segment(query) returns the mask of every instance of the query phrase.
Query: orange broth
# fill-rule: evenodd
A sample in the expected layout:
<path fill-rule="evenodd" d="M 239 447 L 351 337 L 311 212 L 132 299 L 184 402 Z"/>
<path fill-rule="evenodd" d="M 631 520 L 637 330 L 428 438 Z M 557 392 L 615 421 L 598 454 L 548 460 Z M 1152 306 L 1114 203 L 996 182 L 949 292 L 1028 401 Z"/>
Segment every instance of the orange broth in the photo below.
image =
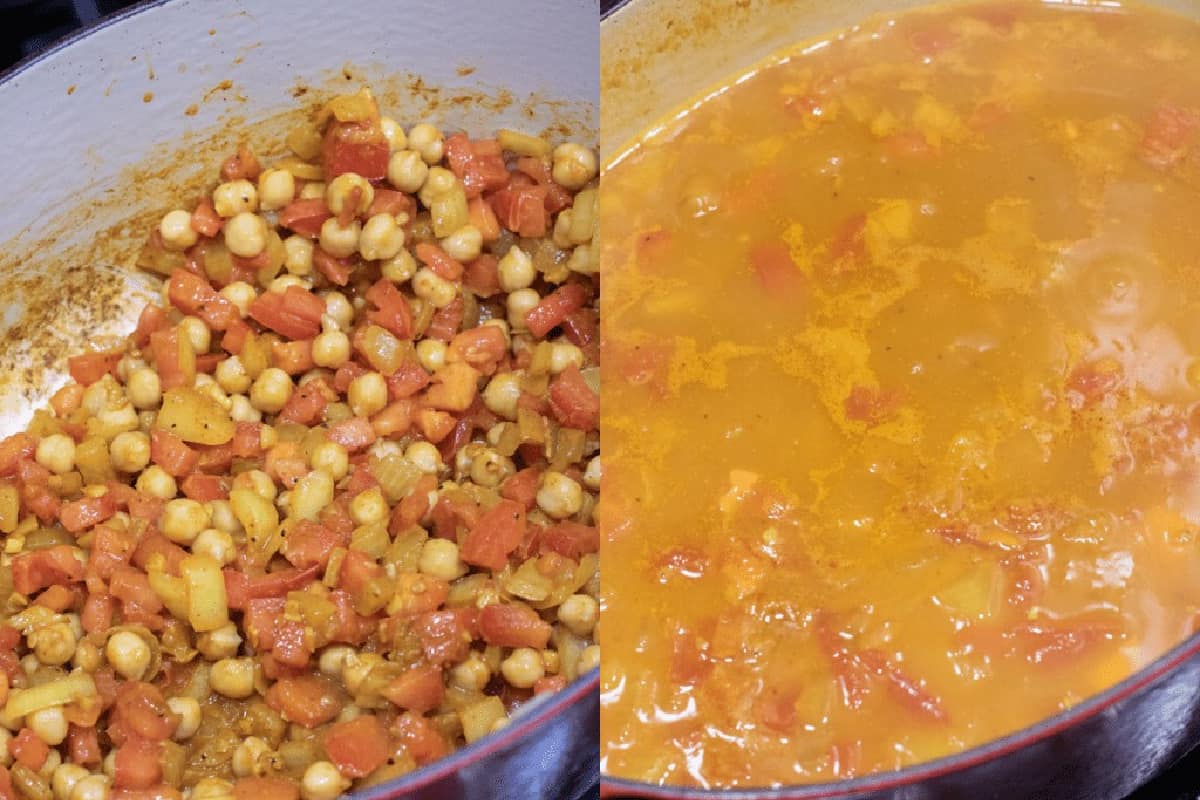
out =
<path fill-rule="evenodd" d="M 1200 25 L 1150 9 L 1003 3 L 943 7 L 881 18 L 765 62 L 678 117 L 666 119 L 607 167 L 602 196 L 604 509 L 602 757 L 606 774 L 657 783 L 725 787 L 817 782 L 891 769 L 964 750 L 1045 718 L 1121 680 L 1193 632 L 1200 600 L 1200 280 Z"/>

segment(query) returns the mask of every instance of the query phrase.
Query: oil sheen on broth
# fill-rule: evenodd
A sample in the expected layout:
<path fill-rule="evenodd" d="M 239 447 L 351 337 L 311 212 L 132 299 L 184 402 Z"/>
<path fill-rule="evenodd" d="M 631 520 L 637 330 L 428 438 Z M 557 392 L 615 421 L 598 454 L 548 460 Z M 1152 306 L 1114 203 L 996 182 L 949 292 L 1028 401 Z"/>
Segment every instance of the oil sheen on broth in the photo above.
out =
<path fill-rule="evenodd" d="M 1200 587 L 1200 320 L 1196 257 L 1200 247 L 1200 27 L 1148 9 L 1053 8 L 1030 2 L 960 6 L 873 20 L 820 46 L 781 55 L 653 131 L 608 167 L 603 195 L 605 461 L 602 756 L 605 773 L 653 782 L 721 786 L 816 782 L 895 768 L 979 744 L 1065 709 L 1127 676 L 1194 631 Z"/>

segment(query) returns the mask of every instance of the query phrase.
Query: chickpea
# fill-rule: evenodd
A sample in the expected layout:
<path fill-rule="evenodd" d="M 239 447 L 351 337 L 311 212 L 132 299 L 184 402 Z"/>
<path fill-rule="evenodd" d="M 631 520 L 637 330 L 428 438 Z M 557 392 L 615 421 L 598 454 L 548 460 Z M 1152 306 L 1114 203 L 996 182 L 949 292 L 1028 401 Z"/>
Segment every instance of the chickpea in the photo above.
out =
<path fill-rule="evenodd" d="M 300 792 L 303 800 L 335 800 L 345 792 L 351 785 L 350 780 L 343 776 L 333 763 L 326 761 L 316 761 L 308 766 L 301 780 Z"/>
<path fill-rule="evenodd" d="M 582 506 L 582 489 L 578 483 L 561 472 L 547 470 L 542 476 L 541 485 L 536 495 L 537 505 L 548 515 L 556 519 L 564 519 L 578 513 Z"/>
<path fill-rule="evenodd" d="M 175 696 L 167 699 L 167 706 L 174 713 L 179 716 L 179 722 L 172 738 L 179 741 L 188 739 L 196 733 L 201 723 L 201 709 L 198 701 L 192 697 L 184 696 Z"/>
<path fill-rule="evenodd" d="M 533 265 L 531 257 L 519 247 L 514 245 L 500 259 L 497 266 L 499 283 L 502 290 L 509 292 L 526 289 L 532 285 L 536 276 L 536 271 Z"/>
<path fill-rule="evenodd" d="M 418 268 L 415 259 L 411 253 L 406 250 L 402 249 L 393 257 L 382 261 L 380 265 L 381 275 L 394 283 L 400 284 L 410 280 L 415 274 Z"/>
<path fill-rule="evenodd" d="M 286 170 L 278 169 L 267 169 L 260 174 L 258 180 L 258 191 L 261 208 L 265 210 L 276 210 L 282 208 L 292 201 L 295 195 L 295 181 L 293 175 Z"/>
<path fill-rule="evenodd" d="M 599 617 L 599 606 L 595 598 L 585 594 L 574 594 L 569 597 L 559 606 L 557 614 L 559 620 L 573 633 L 581 637 L 585 637 L 591 634 Z"/>
<path fill-rule="evenodd" d="M 537 292 L 530 288 L 514 290 L 509 294 L 506 303 L 508 321 L 513 331 L 526 331 L 526 315 L 540 303 L 541 299 Z"/>
<path fill-rule="evenodd" d="M 187 498 L 178 498 L 169 501 L 164 508 L 160 524 L 161 531 L 169 540 L 180 544 L 191 545 L 203 529 L 207 528 L 211 520 L 208 509 L 200 502 Z"/>
<path fill-rule="evenodd" d="M 336 369 L 349 361 L 351 348 L 349 339 L 346 334 L 338 330 L 332 330 L 318 334 L 313 341 L 312 350 L 313 361 L 319 367 Z"/>
<path fill-rule="evenodd" d="M 383 115 L 380 119 L 380 128 L 385 138 L 388 142 L 389 148 L 392 152 L 404 149 L 407 143 L 407 138 L 403 129 L 395 119 Z"/>
<path fill-rule="evenodd" d="M 577 666 L 578 673 L 583 673 L 600 666 L 600 649 L 599 645 L 590 645 L 584 649 L 580 656 Z"/>
<path fill-rule="evenodd" d="M 285 255 L 284 266 L 288 273 L 297 276 L 307 276 L 311 274 L 313 267 L 313 257 L 315 246 L 311 240 L 303 236 L 293 235 L 283 240 Z"/>
<path fill-rule="evenodd" d="M 502 675 L 509 684 L 518 688 L 530 688 L 544 676 L 545 672 L 543 660 L 540 652 L 531 648 L 517 648 L 501 663 L 500 670 Z"/>
<path fill-rule="evenodd" d="M 359 252 L 365 260 L 381 260 L 394 258 L 403 248 L 405 241 L 404 229 L 400 228 L 395 217 L 388 213 L 379 213 L 370 217 L 362 229 L 358 244 Z"/>
<path fill-rule="evenodd" d="M 419 153 L 424 162 L 431 165 L 440 162 L 444 154 L 444 134 L 432 124 L 422 123 L 413 127 L 408 134 L 408 146 Z"/>
<path fill-rule="evenodd" d="M 349 457 L 346 449 L 336 442 L 324 441 L 313 448 L 310 458 L 310 466 L 315 470 L 322 470 L 329 474 L 335 481 L 340 480 L 349 473 Z"/>
<path fill-rule="evenodd" d="M 356 494 L 350 503 L 350 514 L 357 525 L 369 525 L 381 522 L 386 519 L 389 511 L 387 502 L 378 486 Z"/>
<path fill-rule="evenodd" d="M 410 149 L 406 150 L 402 149 L 392 153 L 389 159 L 387 171 L 387 178 L 394 188 L 404 192 L 415 193 L 424 185 L 429 173 L 429 168 L 418 152 Z"/>
<path fill-rule="evenodd" d="M 191 544 L 192 553 L 209 556 L 221 564 L 231 564 L 237 556 L 236 546 L 230 533 L 216 528 L 207 528 L 199 533 Z"/>
<path fill-rule="evenodd" d="M 254 693 L 254 660 L 249 658 L 224 658 L 213 664 L 210 674 L 210 684 L 213 690 L 224 696 L 236 699 L 245 699 Z"/>
<path fill-rule="evenodd" d="M 141 680 L 149 666 L 151 659 L 151 650 L 142 637 L 130 631 L 123 630 L 115 633 L 109 638 L 105 650 L 107 659 L 117 673 L 128 680 L 136 681 Z"/>
<path fill-rule="evenodd" d="M 335 258 L 346 258 L 352 255 L 357 251 L 362 228 L 361 223 L 356 219 L 346 225 L 342 225 L 334 216 L 322 223 L 319 236 L 319 242 L 322 249 Z"/>
<path fill-rule="evenodd" d="M 374 188 L 364 177 L 352 172 L 346 172 L 332 179 L 327 186 L 325 199 L 330 212 L 335 216 L 340 216 L 346 209 L 351 197 L 357 188 L 357 202 L 352 208 L 353 216 L 358 216 L 366 212 L 374 200 Z"/>
<path fill-rule="evenodd" d="M 158 465 L 152 465 L 144 470 L 138 478 L 135 486 L 139 492 L 160 499 L 168 500 L 174 497 L 177 492 L 176 480 Z"/>
<path fill-rule="evenodd" d="M 76 446 L 74 440 L 65 434 L 53 434 L 40 439 L 35 451 L 35 459 L 38 464 L 51 472 L 62 475 L 74 469 Z"/>
<path fill-rule="evenodd" d="M 460 557 L 458 544 L 447 539 L 431 538 L 426 540 L 422 547 L 419 559 L 418 568 L 421 572 L 432 577 L 447 581 L 452 581 L 464 575 L 468 570 L 467 566 Z"/>
<path fill-rule="evenodd" d="M 246 371 L 243 363 L 238 355 L 234 355 L 221 361 L 215 369 L 215 379 L 222 390 L 231 394 L 243 394 L 250 388 L 252 381 L 249 375 Z"/>
<path fill-rule="evenodd" d="M 414 292 L 418 297 L 430 303 L 436 308 L 444 308 L 454 301 L 458 294 L 457 286 L 426 267 L 420 267 L 411 280 L 411 285 Z"/>
<path fill-rule="evenodd" d="M 486 408 L 504 419 L 513 420 L 517 419 L 518 403 L 522 393 L 520 372 L 507 372 L 494 375 L 483 390 L 482 400 Z"/>
<path fill-rule="evenodd" d="M 161 386 L 159 377 L 156 371 L 150 368 L 142 367 L 132 371 L 127 381 L 127 393 L 130 401 L 134 407 L 140 410 L 153 409 L 157 408 L 161 402 Z"/>
<path fill-rule="evenodd" d="M 213 206 L 218 215 L 224 218 L 231 218 L 246 212 L 254 212 L 258 207 L 258 191 L 250 181 L 243 179 L 220 183 L 212 194 Z"/>
<path fill-rule="evenodd" d="M 382 375 L 376 372 L 370 372 L 359 376 L 350 383 L 347 394 L 347 399 L 350 406 L 355 415 L 368 417 L 380 411 L 387 405 L 388 397 L 387 385 Z"/>
<path fill-rule="evenodd" d="M 245 258 L 252 258 L 259 255 L 266 247 L 268 235 L 267 225 L 263 218 L 250 211 L 244 211 L 239 213 L 227 222 L 223 228 L 224 239 L 227 247 L 232 254 Z"/>
<path fill-rule="evenodd" d="M 475 260 L 481 254 L 483 242 L 480 230 L 473 225 L 468 224 L 442 240 L 441 244 L 446 253 L 458 261 L 466 263 Z"/>
<path fill-rule="evenodd" d="M 30 713 L 26 719 L 26 724 L 38 738 L 52 747 L 59 745 L 66 739 L 68 732 L 68 724 L 62 706 L 52 706 Z"/>
<path fill-rule="evenodd" d="M 191 226 L 191 213 L 181 209 L 169 211 L 162 219 L 159 226 L 159 232 L 164 245 L 170 250 L 177 251 L 184 251 L 198 242 L 198 233 Z"/>
<path fill-rule="evenodd" d="M 238 310 L 240 316 L 245 317 L 248 312 L 249 306 L 257 296 L 257 290 L 249 284 L 243 281 L 235 281 L 222 288 L 220 292 L 221 296 L 233 304 Z"/>
<path fill-rule="evenodd" d="M 233 623 L 229 623 L 211 631 L 205 633 L 198 637 L 197 648 L 206 659 L 214 661 L 228 660 L 235 656 L 242 642 L 241 637 Z"/>
<path fill-rule="evenodd" d="M 596 156 L 590 149 L 575 143 L 564 143 L 555 148 L 553 155 L 552 177 L 556 183 L 568 189 L 575 190 L 581 189 L 599 173 Z"/>
<path fill-rule="evenodd" d="M 205 323 L 197 317 L 191 316 L 186 316 L 179 322 L 179 333 L 187 338 L 196 354 L 202 354 L 207 353 L 211 346 L 211 332 Z"/>
<path fill-rule="evenodd" d="M 447 346 L 444 342 L 434 339 L 423 339 L 416 344 L 416 353 L 420 364 L 427 371 L 432 373 L 442 369 L 445 365 Z"/>
<path fill-rule="evenodd" d="M 276 413 L 282 409 L 292 395 L 294 388 L 291 378 L 287 373 L 275 366 L 262 371 L 251 387 L 250 400 L 252 406 L 260 411 L 267 413 Z"/>
<path fill-rule="evenodd" d="M 151 455 L 150 438 L 146 434 L 139 431 L 127 431 L 116 435 L 110 444 L 110 459 L 113 467 L 122 472 L 133 473 L 143 470 L 149 463 Z"/>
<path fill-rule="evenodd" d="M 404 454 L 405 458 L 416 466 L 421 471 L 428 474 L 437 474 L 443 467 L 441 455 L 435 446 L 429 442 L 417 441 L 409 445 Z"/>

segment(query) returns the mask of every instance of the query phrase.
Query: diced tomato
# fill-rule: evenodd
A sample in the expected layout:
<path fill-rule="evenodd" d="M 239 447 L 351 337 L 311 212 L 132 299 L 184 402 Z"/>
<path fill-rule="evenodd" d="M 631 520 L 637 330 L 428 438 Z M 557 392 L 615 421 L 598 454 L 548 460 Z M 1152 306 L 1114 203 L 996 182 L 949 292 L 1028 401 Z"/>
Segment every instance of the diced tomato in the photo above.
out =
<path fill-rule="evenodd" d="M 381 411 L 371 418 L 370 423 L 377 438 L 398 438 L 411 430 L 413 413 L 415 408 L 414 401 L 407 399 L 393 401 Z"/>
<path fill-rule="evenodd" d="M 256 776 L 239 778 L 233 786 L 233 800 L 299 800 L 299 788 L 296 782 L 283 777 L 273 776 L 260 777 Z"/>
<path fill-rule="evenodd" d="M 1147 162 L 1159 168 L 1166 168 L 1179 162 L 1187 155 L 1196 133 L 1200 128 L 1200 112 L 1164 102 L 1155 108 L 1146 124 L 1141 144 L 1142 153 Z"/>
<path fill-rule="evenodd" d="M 416 362 L 403 362 L 394 374 L 387 378 L 389 397 L 394 400 L 411 397 L 429 384 L 432 377 Z"/>
<path fill-rule="evenodd" d="M 400 708 L 417 713 L 425 713 L 438 707 L 443 701 L 445 694 L 443 669 L 433 665 L 419 665 L 411 668 L 390 682 L 382 692 L 383 696 Z"/>
<path fill-rule="evenodd" d="M 600 400 L 598 396 L 587 384 L 578 368 L 573 364 L 558 375 L 551 383 L 549 390 L 549 400 L 551 409 L 555 417 L 563 426 L 588 431 L 599 427 Z"/>
<path fill-rule="evenodd" d="M 166 311 L 157 305 L 147 304 L 143 309 L 139 317 L 137 325 L 131 337 L 133 341 L 139 348 L 144 347 L 149 343 L 151 335 L 169 326 Z"/>
<path fill-rule="evenodd" d="M 79 597 L 71 588 L 60 585 L 55 585 L 49 587 L 36 598 L 34 604 L 51 610 L 60 613 L 64 612 L 74 607 Z"/>
<path fill-rule="evenodd" d="M 115 601 L 112 595 L 89 592 L 81 613 L 81 621 L 83 629 L 88 633 L 102 633 L 108 630 L 112 625 L 113 616 L 115 611 Z"/>
<path fill-rule="evenodd" d="M 534 610 L 525 606 L 497 604 L 485 605 L 480 614 L 480 632 L 483 639 L 490 644 L 506 647 L 529 647 L 537 649 L 543 649 L 549 640 L 552 628 L 550 624 L 542 620 Z"/>
<path fill-rule="evenodd" d="M 332 552 L 337 546 L 348 546 L 351 537 L 341 535 L 336 531 L 328 527 L 309 520 L 301 520 L 288 532 L 281 549 L 282 554 L 293 566 L 301 568 L 316 565 L 324 569 Z"/>
<path fill-rule="evenodd" d="M 262 171 L 261 165 L 256 157 L 246 144 L 240 144 L 235 154 L 228 157 L 221 163 L 220 172 L 221 180 L 228 181 L 243 179 L 254 181 Z"/>
<path fill-rule="evenodd" d="M 179 486 L 186 497 L 199 502 L 207 502 L 215 500 L 228 498 L 227 478 L 215 475 L 207 475 L 199 473 L 193 473 L 185 478 Z"/>
<path fill-rule="evenodd" d="M 376 441 L 376 435 L 369 420 L 364 417 L 351 417 L 330 427 L 327 434 L 327 439 L 341 445 L 349 452 L 356 452 L 369 446 Z"/>
<path fill-rule="evenodd" d="M 0 800 L 19 800 L 22 796 L 17 793 L 12 782 L 11 775 L 7 767 L 0 766 Z"/>
<path fill-rule="evenodd" d="M 491 205 L 483 197 L 475 197 L 468 200 L 468 207 L 470 223 L 476 227 L 480 232 L 484 243 L 490 243 L 496 241 L 500 234 L 500 226 L 499 221 Z"/>
<path fill-rule="evenodd" d="M 599 552 L 600 537 L 598 528 L 569 521 L 562 521 L 546 528 L 541 532 L 538 539 L 540 552 L 554 552 L 571 559 L 578 560 L 583 554 Z"/>
<path fill-rule="evenodd" d="M 434 339 L 449 343 L 461 328 L 465 313 L 465 305 L 462 297 L 458 296 L 448 305 L 436 311 L 425 333 L 426 338 Z"/>
<path fill-rule="evenodd" d="M 1083 408 L 1098 402 L 1121 387 L 1124 377 L 1120 364 L 1113 359 L 1103 359 L 1098 361 L 1079 365 L 1069 375 L 1066 382 L 1067 396 L 1072 408 Z"/>
<path fill-rule="evenodd" d="M 116 750 L 115 759 L 114 786 L 119 789 L 146 789 L 159 783 L 162 778 L 162 770 L 160 760 L 162 753 L 162 745 L 158 742 L 152 742 L 135 736 L 126 741 Z"/>
<path fill-rule="evenodd" d="M 330 390 L 323 380 L 318 379 L 305 382 L 294 391 L 278 415 L 278 421 L 288 423 L 296 423 L 308 426 L 314 425 L 322 419 L 329 400 Z"/>
<path fill-rule="evenodd" d="M 780 241 L 759 242 L 751 248 L 749 256 L 751 264 L 763 289 L 772 296 L 783 296 L 792 295 L 803 286 L 803 275 L 793 260 L 786 244 Z"/>
<path fill-rule="evenodd" d="M 366 217 L 369 218 L 380 213 L 387 213 L 397 217 L 406 214 L 411 218 L 415 216 L 416 204 L 412 196 L 400 191 L 375 186 L 373 200 L 366 213 Z"/>
<path fill-rule="evenodd" d="M 482 370 L 493 366 L 507 355 L 507 341 L 504 333 L 498 326 L 485 325 L 469 329 L 458 334 L 454 337 L 446 351 L 446 358 L 448 362 L 462 361 L 475 368 Z"/>
<path fill-rule="evenodd" d="M 87 567 L 88 577 L 95 576 L 107 581 L 111 576 L 114 569 L 129 562 L 136 546 L 136 538 L 132 533 L 105 525 L 101 525 L 95 528 L 91 553 Z"/>
<path fill-rule="evenodd" d="M 231 444 L 234 456 L 238 458 L 252 458 L 258 456 L 262 450 L 262 424 L 254 422 L 238 422 L 235 431 Z"/>
<path fill-rule="evenodd" d="M 8 741 L 8 752 L 17 763 L 35 772 L 41 769 L 49 754 L 49 746 L 29 728 L 25 727 L 21 729 L 17 736 Z"/>
<path fill-rule="evenodd" d="M 454 663 L 460 661 L 468 655 L 474 637 L 469 622 L 468 609 L 449 609 L 440 611 L 429 611 L 412 619 L 412 628 L 417 634 L 422 646 L 426 659 L 432 664 L 438 665 Z"/>
<path fill-rule="evenodd" d="M 205 322 L 209 328 L 218 331 L 225 331 L 233 321 L 240 318 L 237 307 L 231 302 L 217 292 L 203 277 L 183 269 L 177 269 L 171 276 L 168 282 L 168 296 L 171 303 L 186 314 L 197 316 Z"/>
<path fill-rule="evenodd" d="M 412 339 L 414 334 L 413 317 L 408 301 L 392 282 L 383 277 L 366 292 L 366 299 L 376 306 L 376 310 L 368 311 L 367 317 L 369 321 L 382 327 L 403 340 Z"/>
<path fill-rule="evenodd" d="M 418 410 L 416 417 L 416 423 L 423 436 L 430 442 L 436 444 L 441 442 L 454 430 L 456 423 L 455 417 L 448 412 L 432 409 L 423 408 Z"/>
<path fill-rule="evenodd" d="M 563 285 L 542 300 L 526 314 L 525 321 L 530 331 L 535 337 L 542 338 L 554 328 L 563 323 L 569 315 L 583 307 L 587 301 L 587 290 L 581 285 L 572 283 Z"/>
<path fill-rule="evenodd" d="M 172 328 L 153 333 L 150 338 L 150 348 L 155 368 L 159 374 L 161 386 L 163 390 L 184 386 L 190 386 L 196 376 L 195 361 L 195 354 L 189 342 L 180 338 L 178 329 Z"/>
<path fill-rule="evenodd" d="M 326 130 L 321 154 L 325 180 L 331 180 L 342 173 L 355 172 L 370 181 L 379 181 L 386 177 L 390 149 L 387 141 L 379 127 L 378 121 L 368 122 L 340 122 L 332 121 Z"/>
<path fill-rule="evenodd" d="M 33 458 L 37 447 L 37 440 L 25 432 L 9 436 L 0 442 L 0 476 L 10 477 L 16 474 L 19 465 L 22 460 L 28 460 Z"/>
<path fill-rule="evenodd" d="M 223 220 L 216 212 L 211 200 L 205 198 L 199 202 L 191 215 L 190 225 L 197 233 L 207 237 L 215 237 L 220 231 L 223 225 Z"/>
<path fill-rule="evenodd" d="M 898 411 L 902 403 L 903 397 L 898 391 L 866 386 L 854 386 L 844 402 L 844 407 L 847 419 L 866 423 L 869 428 L 885 421 Z"/>
<path fill-rule="evenodd" d="M 414 254 L 418 260 L 439 276 L 447 280 L 456 281 L 462 278 L 464 269 L 461 263 L 450 256 L 439 246 L 430 242 L 419 242 L 414 249 Z"/>
<path fill-rule="evenodd" d="M 321 331 L 321 317 L 325 312 L 325 303 L 323 299 L 302 288 L 293 285 L 288 287 L 283 294 L 268 291 L 261 294 L 249 306 L 249 316 L 264 326 L 271 329 L 290 339 L 311 339 Z"/>
<path fill-rule="evenodd" d="M 116 365 L 123 355 L 121 350 L 96 353 L 89 353 L 68 358 L 68 372 L 77 383 L 87 387 L 107 374 L 115 375 Z"/>
<path fill-rule="evenodd" d="M 461 545 L 461 556 L 466 563 L 484 567 L 496 571 L 503 569 L 507 562 L 508 555 L 519 546 L 525 535 L 525 507 L 519 503 L 506 499 L 499 502 L 480 517 L 478 521 L 468 532 Z"/>
<path fill-rule="evenodd" d="M 451 751 L 445 738 L 428 718 L 409 713 L 405 713 L 396 718 L 392 725 L 392 730 L 395 734 L 398 742 L 404 747 L 405 751 L 415 759 L 418 765 L 424 765 L 444 757 Z"/>
<path fill-rule="evenodd" d="M 159 533 L 153 533 L 143 536 L 133 554 L 132 559 L 133 563 L 143 570 L 147 569 L 154 556 L 161 555 L 167 572 L 173 575 L 179 575 L 180 564 L 187 554 L 182 548 Z"/>
<path fill-rule="evenodd" d="M 87 497 L 66 504 L 61 507 L 59 514 L 60 522 L 66 530 L 72 533 L 79 533 L 92 527 L 112 517 L 116 512 L 116 505 L 110 493 L 100 497 L 94 498 Z"/>
<path fill-rule="evenodd" d="M 125 681 L 118 686 L 113 713 L 134 736 L 150 741 L 158 741 L 170 738 L 178 724 L 179 719 L 169 708 L 160 689 L 152 684 L 140 681 Z"/>
<path fill-rule="evenodd" d="M 199 463 L 200 454 L 188 445 L 178 436 L 165 430 L 154 428 L 151 432 L 151 462 L 157 465 L 174 477 L 182 477 L 196 470 Z"/>
<path fill-rule="evenodd" d="M 249 325 L 240 319 L 236 319 L 231 322 L 220 341 L 221 348 L 233 355 L 240 355 L 248 339 L 253 336 L 253 332 Z"/>
<path fill-rule="evenodd" d="M 306 626 L 302 621 L 283 618 L 276 621 L 271 651 L 275 659 L 283 665 L 301 669 L 306 668 L 314 652 L 311 637 L 306 631 Z"/>
<path fill-rule="evenodd" d="M 527 510 L 532 510 L 535 503 L 536 493 L 540 482 L 541 470 L 531 467 L 519 471 L 505 480 L 501 487 L 501 495 L 506 498 L 517 502 Z"/>
<path fill-rule="evenodd" d="M 339 286 L 345 286 L 349 281 L 354 262 L 351 258 L 342 258 L 334 257 L 318 245 L 314 248 L 313 259 L 314 267 L 331 282 Z"/>
<path fill-rule="evenodd" d="M 354 778 L 365 777 L 382 765 L 392 754 L 393 748 L 390 744 L 387 731 L 377 717 L 367 714 L 332 726 L 325 735 L 323 743 L 326 752 L 342 774 Z"/>
<path fill-rule="evenodd" d="M 56 545 L 45 549 L 17 554 L 11 564 L 14 589 L 23 594 L 29 595 L 55 584 L 71 583 L 83 580 L 85 571 L 84 565 L 74 556 L 74 548 L 65 545 Z"/>
<path fill-rule="evenodd" d="M 465 265 L 463 280 L 464 286 L 479 297 L 491 297 L 501 292 L 498 273 L 498 261 L 495 256 L 485 253 Z"/>
<path fill-rule="evenodd" d="M 321 569 L 314 565 L 303 569 L 286 569 L 251 578 L 238 569 L 223 569 L 228 603 L 231 608 L 243 608 L 250 599 L 281 598 L 291 591 L 296 591 L 305 587 L 315 579 Z"/>
<path fill-rule="evenodd" d="M 313 360 L 312 349 L 312 338 L 287 342 L 274 342 L 272 348 L 273 354 L 272 365 L 293 376 L 300 375 L 314 368 L 315 364 Z"/>
<path fill-rule="evenodd" d="M 501 225 L 507 229 L 523 237 L 534 238 L 545 236 L 549 228 L 549 214 L 546 209 L 547 189 L 544 185 L 528 185 L 526 186 L 510 186 L 495 192 L 490 196 L 489 201 Z"/>
<path fill-rule="evenodd" d="M 99 742 L 97 731 L 95 727 L 84 727 L 72 723 L 69 727 L 67 744 L 68 756 L 71 763 L 87 766 L 100 764 L 103 757 Z"/>
<path fill-rule="evenodd" d="M 266 472 L 289 488 L 293 487 L 297 481 L 308 473 L 307 462 L 298 445 L 294 442 L 281 442 L 267 452 L 263 467 Z"/>
<path fill-rule="evenodd" d="M 306 237 L 316 239 L 319 235 L 321 227 L 332 215 L 323 198 L 295 199 L 278 212 L 278 225 Z"/>
<path fill-rule="evenodd" d="M 912 679 L 899 667 L 878 650 L 868 649 L 858 653 L 856 657 L 871 671 L 885 680 L 892 696 L 908 709 L 936 722 L 947 722 L 948 715 L 938 698 L 928 692 L 916 681 Z"/>

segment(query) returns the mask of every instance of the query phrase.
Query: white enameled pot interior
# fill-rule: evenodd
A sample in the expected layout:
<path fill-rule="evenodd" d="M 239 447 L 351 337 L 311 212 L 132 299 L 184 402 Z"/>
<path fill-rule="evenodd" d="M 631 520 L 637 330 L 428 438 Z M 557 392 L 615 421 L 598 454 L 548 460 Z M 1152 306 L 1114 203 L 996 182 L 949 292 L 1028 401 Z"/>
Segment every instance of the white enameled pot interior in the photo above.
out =
<path fill-rule="evenodd" d="M 219 161 L 243 140 L 265 155 L 283 154 L 283 134 L 331 93 L 371 85 L 385 111 L 407 126 L 423 120 L 481 135 L 504 126 L 595 142 L 597 136 L 599 11 L 594 0 L 457 0 L 445 4 L 409 0 L 356 0 L 350 4 L 301 0 L 171 0 L 138 7 L 17 68 L 0 82 L 0 140 L 5 152 L 0 174 L 7 198 L 0 206 L 0 275 L 0 437 L 20 429 L 46 397 L 62 383 L 66 356 L 91 343 L 100 347 L 131 330 L 144 299 L 156 291 L 157 282 L 131 268 L 139 247 L 158 214 L 195 199 L 202 184 L 214 182 Z"/>

